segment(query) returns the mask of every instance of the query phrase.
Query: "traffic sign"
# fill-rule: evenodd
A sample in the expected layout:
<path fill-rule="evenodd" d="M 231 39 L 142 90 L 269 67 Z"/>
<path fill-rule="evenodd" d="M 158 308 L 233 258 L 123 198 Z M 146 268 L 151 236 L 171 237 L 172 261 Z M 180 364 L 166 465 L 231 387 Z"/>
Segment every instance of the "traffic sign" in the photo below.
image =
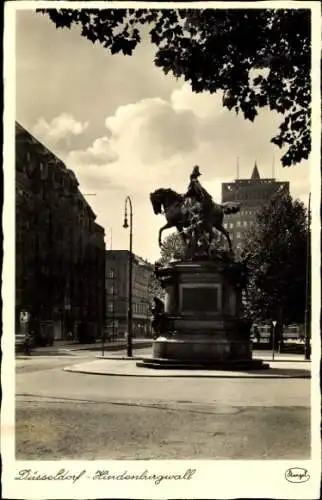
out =
<path fill-rule="evenodd" d="M 275 346 L 275 327 L 277 323 L 277 321 L 275 320 L 272 321 L 273 327 L 272 344 L 272 359 L 274 362 Z"/>

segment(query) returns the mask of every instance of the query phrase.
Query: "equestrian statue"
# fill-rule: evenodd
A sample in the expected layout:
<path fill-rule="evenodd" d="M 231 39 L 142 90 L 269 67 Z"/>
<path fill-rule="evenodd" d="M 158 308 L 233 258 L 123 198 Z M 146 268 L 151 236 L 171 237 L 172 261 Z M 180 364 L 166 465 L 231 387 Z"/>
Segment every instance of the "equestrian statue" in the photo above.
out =
<path fill-rule="evenodd" d="M 200 183 L 198 179 L 201 175 L 199 170 L 199 166 L 195 165 L 190 176 L 190 182 L 186 193 L 182 195 L 170 189 L 160 188 L 150 194 L 150 198 L 153 208 L 155 214 L 164 214 L 167 221 L 165 225 L 160 228 L 159 233 L 159 246 L 162 247 L 162 232 L 166 229 L 175 227 L 181 236 L 186 247 L 192 249 L 192 253 L 197 253 L 198 249 L 206 250 L 210 254 L 211 244 L 215 236 L 214 228 L 226 237 L 229 248 L 229 252 L 232 252 L 232 245 L 228 231 L 223 226 L 223 221 L 224 215 L 237 213 L 240 209 L 240 203 L 228 202 L 218 204 L 213 201 L 212 197 Z"/>

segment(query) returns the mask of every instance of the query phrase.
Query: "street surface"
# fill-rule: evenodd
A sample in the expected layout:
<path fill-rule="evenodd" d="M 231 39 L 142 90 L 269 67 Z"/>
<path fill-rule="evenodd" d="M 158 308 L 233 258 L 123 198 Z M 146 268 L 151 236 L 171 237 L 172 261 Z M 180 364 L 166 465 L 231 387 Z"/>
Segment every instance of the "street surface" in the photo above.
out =
<path fill-rule="evenodd" d="M 67 349 L 58 349 L 55 354 L 25 358 L 21 357 L 16 359 L 16 459 L 25 459 L 188 459 L 307 459 L 310 455 L 310 380 L 306 379 L 208 378 L 161 378 L 88 375 L 63 371 L 64 367 L 94 359 L 101 353 L 85 350 L 71 352 Z M 151 348 L 137 350 L 134 354 L 145 356 L 151 353 Z"/>

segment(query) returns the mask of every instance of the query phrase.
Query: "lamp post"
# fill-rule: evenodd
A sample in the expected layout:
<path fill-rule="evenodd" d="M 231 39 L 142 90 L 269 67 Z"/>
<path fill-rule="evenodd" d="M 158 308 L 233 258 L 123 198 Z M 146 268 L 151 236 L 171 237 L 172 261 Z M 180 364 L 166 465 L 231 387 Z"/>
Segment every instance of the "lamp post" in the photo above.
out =
<path fill-rule="evenodd" d="M 276 332 L 275 330 L 277 322 L 278 321 L 274 320 L 272 321 L 273 327 L 272 344 L 272 359 L 274 362 L 275 348 L 275 336 Z"/>
<path fill-rule="evenodd" d="M 128 292 L 128 317 L 127 348 L 127 356 L 132 358 L 132 329 L 133 325 L 132 302 L 132 287 L 133 265 L 133 254 L 132 250 L 133 238 L 133 216 L 132 203 L 131 199 L 128 195 L 125 199 L 124 216 L 124 222 L 123 226 L 125 229 L 130 228 L 129 251 L 129 269 Z M 127 206 L 129 203 L 130 221 L 130 225 L 128 225 Z"/>
<path fill-rule="evenodd" d="M 310 281 L 311 283 L 310 274 L 310 259 L 311 249 L 310 245 L 311 227 L 311 193 L 309 193 L 308 208 L 308 225 L 306 251 L 306 284 L 305 299 L 305 303 L 304 336 L 304 358 L 308 360 L 311 359 L 311 355 L 310 334 L 310 326 L 308 325 L 309 313 L 309 307 L 310 299 L 309 301 L 310 291 Z"/>

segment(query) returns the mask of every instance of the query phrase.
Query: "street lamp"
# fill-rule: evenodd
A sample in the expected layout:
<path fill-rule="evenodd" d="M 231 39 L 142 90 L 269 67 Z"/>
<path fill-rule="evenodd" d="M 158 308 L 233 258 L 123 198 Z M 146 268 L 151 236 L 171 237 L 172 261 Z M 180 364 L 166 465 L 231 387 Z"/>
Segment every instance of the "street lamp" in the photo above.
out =
<path fill-rule="evenodd" d="M 131 198 L 128 195 L 125 199 L 124 216 L 124 222 L 123 226 L 125 229 L 130 228 L 129 251 L 129 270 L 128 293 L 128 317 L 127 348 L 127 356 L 132 358 L 132 329 L 133 325 L 132 304 L 132 286 L 133 264 L 133 254 L 132 250 L 133 238 L 133 214 Z M 129 204 L 130 212 L 130 225 L 128 225 L 127 204 Z"/>

